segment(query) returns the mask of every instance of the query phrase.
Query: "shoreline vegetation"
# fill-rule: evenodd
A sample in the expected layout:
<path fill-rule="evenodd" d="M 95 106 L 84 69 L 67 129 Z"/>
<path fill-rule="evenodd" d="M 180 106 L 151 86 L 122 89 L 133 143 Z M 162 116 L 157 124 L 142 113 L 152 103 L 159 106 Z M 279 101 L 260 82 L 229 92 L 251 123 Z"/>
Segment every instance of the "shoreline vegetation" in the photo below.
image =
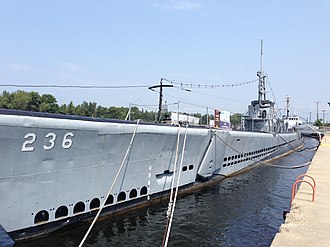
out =
<path fill-rule="evenodd" d="M 59 105 L 55 96 L 51 94 L 40 94 L 34 91 L 28 92 L 22 90 L 18 90 L 13 92 L 3 91 L 0 95 L 0 108 L 39 112 L 53 113 L 69 115 L 87 116 L 89 117 L 114 119 L 125 120 L 129 111 L 129 107 L 117 107 L 113 106 L 107 107 L 99 105 L 95 102 L 88 102 L 84 101 L 80 104 L 76 105 L 75 106 L 71 100 L 68 104 Z M 157 113 L 156 111 L 149 111 L 133 106 L 130 110 L 131 121 L 139 119 L 144 122 L 155 122 L 155 118 Z M 236 126 L 240 124 L 241 113 L 236 113 L 231 116 L 231 125 Z M 206 125 L 207 119 L 207 114 L 203 115 L 199 113 L 189 114 L 190 115 L 200 118 L 200 125 Z M 214 119 L 213 114 L 209 115 L 209 119 Z"/>

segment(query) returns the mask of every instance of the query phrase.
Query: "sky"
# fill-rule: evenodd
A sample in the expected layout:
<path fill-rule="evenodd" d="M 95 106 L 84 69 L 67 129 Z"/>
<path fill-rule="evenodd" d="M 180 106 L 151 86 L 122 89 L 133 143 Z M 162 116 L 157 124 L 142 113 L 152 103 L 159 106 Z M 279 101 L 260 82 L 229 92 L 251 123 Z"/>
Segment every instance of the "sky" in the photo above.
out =
<path fill-rule="evenodd" d="M 244 113 L 251 100 L 257 99 L 258 88 L 256 72 L 260 69 L 260 43 L 263 38 L 263 69 L 267 77 L 267 98 L 276 101 L 276 107 L 283 112 L 286 96 L 290 98 L 291 112 L 307 119 L 311 115 L 314 122 L 318 109 L 320 119 L 325 115 L 325 120 L 330 122 L 330 70 L 330 0 L 267 0 L 235 0 L 231 1 L 213 0 L 69 0 L 0 0 L 0 91 L 6 90 L 12 92 L 17 90 L 36 91 L 42 94 L 49 93 L 55 96 L 60 104 L 69 103 L 80 104 L 84 101 L 95 102 L 105 107 L 137 105 L 147 110 L 155 110 L 158 104 L 159 90 L 152 91 L 147 87 L 159 84 L 161 78 L 167 79 L 164 84 L 184 82 L 173 87 L 164 88 L 164 99 L 172 110 L 205 113 L 215 108 L 236 113 Z M 142 86 L 137 87 L 102 89 L 21 87 L 25 85 L 118 86 Z M 184 84 L 202 85 L 199 89 Z"/>

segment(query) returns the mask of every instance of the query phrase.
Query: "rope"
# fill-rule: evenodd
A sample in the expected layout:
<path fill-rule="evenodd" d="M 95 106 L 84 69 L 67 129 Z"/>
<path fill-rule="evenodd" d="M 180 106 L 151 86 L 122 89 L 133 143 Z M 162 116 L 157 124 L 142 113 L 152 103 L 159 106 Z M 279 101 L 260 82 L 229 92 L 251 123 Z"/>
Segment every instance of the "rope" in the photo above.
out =
<path fill-rule="evenodd" d="M 257 163 L 260 163 L 266 165 L 272 166 L 277 168 L 290 169 L 295 169 L 302 168 L 306 166 L 309 166 L 311 164 L 311 160 L 307 162 L 297 166 L 284 166 L 272 164 L 267 162 L 260 161 Z"/>
<path fill-rule="evenodd" d="M 172 208 L 171 209 L 171 213 L 170 217 L 168 221 L 167 233 L 166 234 L 165 243 L 163 240 L 163 247 L 167 247 L 170 234 L 171 227 L 173 219 L 175 206 L 176 204 L 178 192 L 179 186 L 180 177 L 181 177 L 183 161 L 185 149 L 187 136 L 188 123 L 185 130 L 185 134 L 184 139 L 182 152 L 180 165 L 178 177 L 176 187 L 174 199 Z M 174 176 L 173 178 L 173 184 L 174 182 Z"/>
<path fill-rule="evenodd" d="M 321 133 L 315 129 L 315 128 L 308 124 L 305 125 L 310 128 L 319 135 L 319 142 L 321 143 L 322 140 Z"/>
<path fill-rule="evenodd" d="M 290 146 L 293 151 L 298 152 L 299 152 L 299 148 L 295 148 L 290 144 L 292 143 L 287 142 L 282 136 L 277 133 L 274 135 L 276 135 L 284 141 L 284 143 L 285 143 Z M 300 143 L 302 144 L 305 142 Z"/>
<path fill-rule="evenodd" d="M 170 216 L 169 211 L 171 211 L 170 207 L 170 203 L 172 207 L 173 199 L 174 184 L 174 180 L 176 176 L 177 165 L 179 149 L 180 135 L 180 126 L 179 124 L 178 129 L 177 141 L 176 148 L 176 152 L 174 168 L 173 175 L 173 181 L 171 187 L 170 199 L 169 206 L 168 217 Z"/>
<path fill-rule="evenodd" d="M 260 163 L 266 165 L 272 166 L 277 168 L 290 169 L 295 169 L 304 167 L 310 165 L 311 161 L 308 162 L 301 165 L 295 166 L 284 166 L 276 165 L 266 162 L 258 160 L 254 159 L 256 158 L 251 158 L 251 160 L 257 163 Z M 210 129 L 214 134 L 217 138 L 218 138 L 233 150 L 239 154 L 245 154 L 241 152 L 224 140 L 219 136 L 211 129 Z M 294 149 L 292 150 L 295 151 L 296 151 L 300 149 L 298 148 Z M 277 150 L 275 151 L 277 152 L 283 148 L 285 147 L 283 147 Z M 287 141 L 284 141 L 288 144 L 290 144 L 286 142 Z M 291 147 L 293 146 L 291 145 L 290 145 Z"/>
<path fill-rule="evenodd" d="M 84 243 L 90 232 L 98 218 L 105 205 L 106 201 L 110 194 L 114 186 L 122 168 L 125 162 L 130 150 L 134 140 L 140 120 L 138 120 L 133 134 L 127 150 L 121 164 L 114 180 L 106 196 L 93 221 L 83 238 L 79 245 L 79 247 L 83 247 L 82 246 Z"/>
<path fill-rule="evenodd" d="M 169 219 L 171 215 L 171 213 L 173 206 L 173 198 L 174 184 L 174 180 L 176 176 L 177 163 L 178 159 L 178 155 L 180 136 L 180 123 L 178 126 L 178 131 L 176 149 L 175 162 L 174 166 L 174 170 L 172 178 L 172 183 L 171 188 L 170 199 L 168 205 L 167 215 L 167 219 Z M 164 234 L 163 239 L 162 247 L 163 245 L 164 247 L 164 243 L 166 236 L 169 224 L 169 220 L 167 220 Z"/>

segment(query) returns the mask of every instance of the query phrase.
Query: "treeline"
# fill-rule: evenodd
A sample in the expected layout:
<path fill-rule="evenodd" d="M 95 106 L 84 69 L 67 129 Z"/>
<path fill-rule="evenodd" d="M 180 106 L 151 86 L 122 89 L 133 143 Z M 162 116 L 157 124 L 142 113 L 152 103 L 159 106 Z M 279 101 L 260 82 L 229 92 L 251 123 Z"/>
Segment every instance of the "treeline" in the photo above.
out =
<path fill-rule="evenodd" d="M 37 92 L 27 92 L 20 90 L 11 93 L 7 91 L 3 91 L 0 97 L 0 108 L 21 110 L 39 112 L 55 113 L 102 118 L 120 119 L 124 120 L 128 114 L 129 108 L 125 107 L 105 107 L 98 105 L 94 102 L 88 102 L 84 101 L 83 103 L 78 105 L 74 105 L 72 101 L 68 104 L 59 105 L 56 98 L 50 94 L 42 94 L 42 95 Z M 130 113 L 131 120 L 138 119 L 147 122 L 155 122 L 155 111 L 149 111 L 140 110 L 136 107 L 132 107 Z"/>
<path fill-rule="evenodd" d="M 94 102 L 88 102 L 84 101 L 82 104 L 74 105 L 72 101 L 68 104 L 59 105 L 56 98 L 50 94 L 40 94 L 37 92 L 27 92 L 20 90 L 11 93 L 4 90 L 0 96 L 0 108 L 21 110 L 38 112 L 42 112 L 63 114 L 94 117 L 99 118 L 107 118 L 125 120 L 130 109 L 127 107 L 106 107 L 98 105 Z M 140 119 L 145 122 L 155 122 L 156 116 L 156 112 L 154 111 L 141 110 L 136 107 L 131 107 L 129 117 L 130 120 L 135 120 Z M 205 125 L 207 124 L 207 118 L 214 119 L 212 114 L 208 116 L 205 114 L 196 113 L 194 114 L 188 114 L 200 118 L 200 124 Z M 240 125 L 241 114 L 237 114 L 231 115 L 231 123 L 234 128 Z M 165 118 L 170 116 L 164 116 Z"/>

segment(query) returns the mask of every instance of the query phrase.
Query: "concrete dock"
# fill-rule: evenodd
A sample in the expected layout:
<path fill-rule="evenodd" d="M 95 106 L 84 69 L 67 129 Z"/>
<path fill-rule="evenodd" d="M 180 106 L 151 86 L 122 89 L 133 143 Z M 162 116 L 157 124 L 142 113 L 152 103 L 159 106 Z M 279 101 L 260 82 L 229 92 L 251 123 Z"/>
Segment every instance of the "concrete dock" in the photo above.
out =
<path fill-rule="evenodd" d="M 313 192 L 312 187 L 303 181 L 292 203 L 291 211 L 286 216 L 286 221 L 282 224 L 271 245 L 272 247 L 309 246 L 315 246 L 319 247 L 324 246 L 330 247 L 330 134 L 328 131 L 323 139 L 321 144 L 318 149 L 306 174 L 312 176 L 316 182 L 315 195 L 315 199 L 312 203 L 312 198 Z M 313 181 L 306 176 L 303 180 L 310 182 L 313 186 Z"/>

